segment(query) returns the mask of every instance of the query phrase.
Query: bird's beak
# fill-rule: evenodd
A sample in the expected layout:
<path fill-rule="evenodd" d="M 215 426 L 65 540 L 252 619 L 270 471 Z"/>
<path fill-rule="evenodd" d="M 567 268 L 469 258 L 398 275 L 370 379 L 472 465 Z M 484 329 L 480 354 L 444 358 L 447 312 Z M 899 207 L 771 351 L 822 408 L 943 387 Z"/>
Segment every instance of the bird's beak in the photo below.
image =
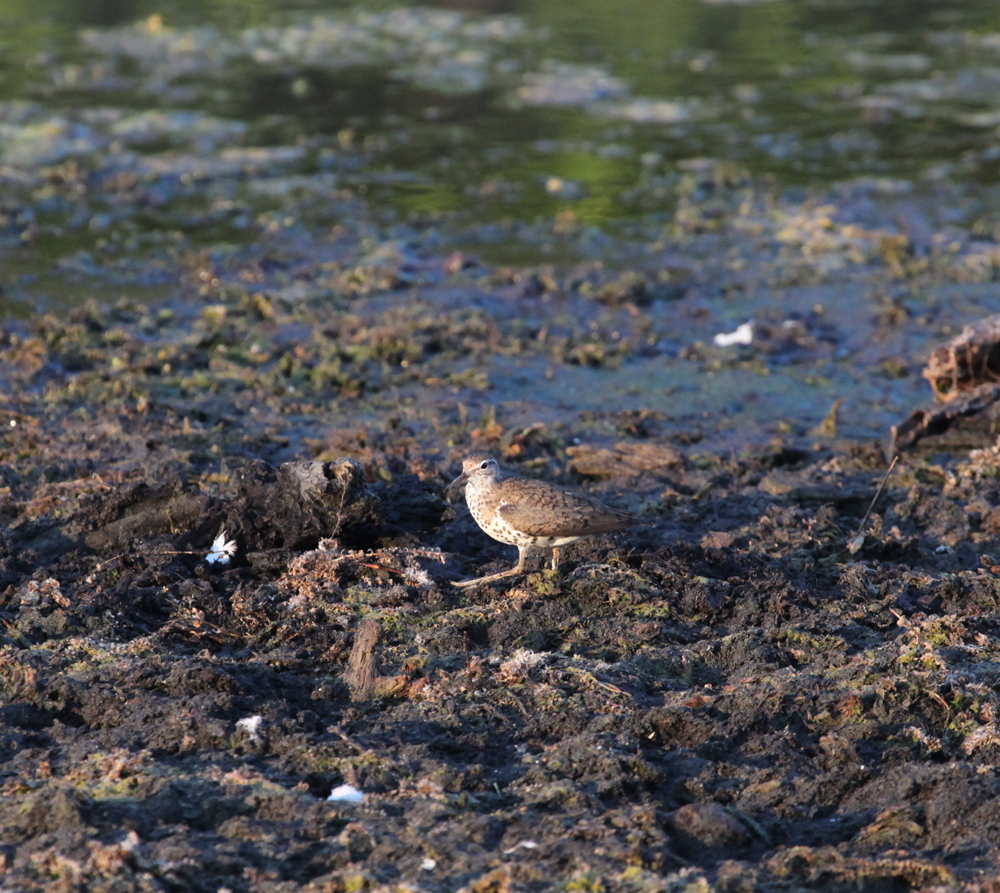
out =
<path fill-rule="evenodd" d="M 468 474 L 464 472 L 461 474 L 450 483 L 447 485 L 445 493 L 465 483 L 468 479 Z"/>

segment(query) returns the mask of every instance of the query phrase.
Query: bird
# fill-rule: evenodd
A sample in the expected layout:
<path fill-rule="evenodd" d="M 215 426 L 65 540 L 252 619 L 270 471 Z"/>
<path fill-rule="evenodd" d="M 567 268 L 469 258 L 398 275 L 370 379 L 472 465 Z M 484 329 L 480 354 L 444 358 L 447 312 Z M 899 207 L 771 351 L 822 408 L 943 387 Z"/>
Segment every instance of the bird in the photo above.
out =
<path fill-rule="evenodd" d="M 477 586 L 487 582 L 522 573 L 527 551 L 532 545 L 549 550 L 552 570 L 558 569 L 560 547 L 587 536 L 608 533 L 637 526 L 653 526 L 635 514 L 615 509 L 597 501 L 542 481 L 505 475 L 494 457 L 486 452 L 474 452 L 464 459 L 461 474 L 447 486 L 446 492 L 465 484 L 465 499 L 473 518 L 482 530 L 497 541 L 517 546 L 519 551 L 518 563 L 513 569 L 485 577 L 453 583 L 460 588 Z"/>

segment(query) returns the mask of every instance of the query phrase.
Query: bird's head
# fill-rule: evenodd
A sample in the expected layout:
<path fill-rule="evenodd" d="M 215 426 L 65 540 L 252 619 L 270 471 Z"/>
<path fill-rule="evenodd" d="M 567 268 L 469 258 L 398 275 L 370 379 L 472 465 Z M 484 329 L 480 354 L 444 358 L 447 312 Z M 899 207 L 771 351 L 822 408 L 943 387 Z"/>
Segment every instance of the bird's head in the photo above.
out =
<path fill-rule="evenodd" d="M 500 471 L 497 460 L 487 453 L 478 452 L 469 455 L 463 460 L 462 473 L 447 486 L 446 491 L 458 487 L 474 478 L 482 478 L 499 479 Z"/>

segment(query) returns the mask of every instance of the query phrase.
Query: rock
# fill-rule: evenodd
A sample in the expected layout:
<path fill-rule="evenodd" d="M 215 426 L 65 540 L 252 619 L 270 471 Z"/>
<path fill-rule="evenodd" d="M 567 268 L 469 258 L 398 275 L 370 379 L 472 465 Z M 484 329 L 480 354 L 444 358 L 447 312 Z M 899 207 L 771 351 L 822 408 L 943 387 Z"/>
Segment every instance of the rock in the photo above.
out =
<path fill-rule="evenodd" d="M 803 478 L 800 473 L 778 469 L 769 472 L 761 480 L 758 486 L 760 490 L 771 496 L 782 496 L 800 489 L 803 485 Z"/>
<path fill-rule="evenodd" d="M 38 794 L 29 801 L 29 805 L 24 811 L 19 823 L 21 832 L 35 837 L 45 834 L 59 833 L 64 834 L 87 824 L 87 814 L 91 805 L 90 799 L 82 792 L 67 784 L 61 784 L 52 791 Z"/>
<path fill-rule="evenodd" d="M 675 831 L 687 850 L 693 853 L 698 853 L 708 849 L 722 849 L 746 846 L 751 838 L 745 825 L 725 810 L 722 806 L 716 803 L 697 803 L 683 806 L 673 813 L 672 820 Z"/>
<path fill-rule="evenodd" d="M 914 411 L 909 418 L 899 425 L 891 428 L 887 456 L 918 447 L 937 451 L 960 450 L 985 447 L 994 444 L 996 437 L 996 426 L 1000 418 L 1000 384 L 988 383 L 956 394 L 944 404 Z"/>
<path fill-rule="evenodd" d="M 737 537 L 735 533 L 728 531 L 712 531 L 702 536 L 700 543 L 703 548 L 712 549 L 724 549 L 732 547 Z"/>
<path fill-rule="evenodd" d="M 629 443 L 623 442 L 615 445 L 614 449 L 601 448 L 585 445 L 566 448 L 570 457 L 569 468 L 586 477 L 609 478 L 647 473 L 655 475 L 660 474 L 668 468 L 683 465 L 683 457 L 677 450 L 665 444 L 647 443 Z"/>

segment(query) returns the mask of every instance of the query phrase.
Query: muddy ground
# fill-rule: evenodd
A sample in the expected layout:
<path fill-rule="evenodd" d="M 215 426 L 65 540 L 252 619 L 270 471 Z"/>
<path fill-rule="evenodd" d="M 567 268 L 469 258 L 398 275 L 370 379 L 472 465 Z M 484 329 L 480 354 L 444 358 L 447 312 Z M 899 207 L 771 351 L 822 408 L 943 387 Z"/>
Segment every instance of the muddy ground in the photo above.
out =
<path fill-rule="evenodd" d="M 683 364 L 692 382 L 723 375 L 807 377 L 824 362 L 855 368 L 858 379 L 919 382 L 921 345 L 955 331 L 966 304 L 995 304 L 993 243 L 895 229 L 866 229 L 811 201 L 749 216 L 728 212 L 748 199 L 709 192 L 674 219 L 666 247 L 631 268 L 495 269 L 419 236 L 374 250 L 340 231 L 294 249 L 276 240 L 226 255 L 188 254 L 166 271 L 182 283 L 184 300 L 156 306 L 123 300 L 4 324 L 0 344 L 2 374 L 0 604 L 0 877 L 5 890 L 209 891 L 362 890 L 526 891 L 995 889 L 1000 833 L 1000 638 L 1000 456 L 988 431 L 902 457 L 860 543 L 855 535 L 887 466 L 881 438 L 852 436 L 795 408 L 736 431 L 728 414 L 671 415 L 669 398 L 586 407 L 587 389 L 655 380 L 656 362 Z M 462 592 L 451 581 L 510 567 L 516 551 L 489 540 L 443 489 L 471 449 L 491 449 L 510 470 L 585 490 L 656 525 L 568 546 L 562 566 Z M 721 327 L 713 309 L 733 293 L 780 288 L 810 305 L 826 294 L 828 308 L 762 322 L 753 346 L 725 350 L 692 336 L 685 345 L 647 336 L 663 318 L 678 320 L 677 335 Z M 836 321 L 836 293 L 862 293 L 865 312 Z M 221 530 L 237 545 L 228 566 L 204 561 Z M 342 784 L 363 792 L 363 802 L 327 799 Z"/>

